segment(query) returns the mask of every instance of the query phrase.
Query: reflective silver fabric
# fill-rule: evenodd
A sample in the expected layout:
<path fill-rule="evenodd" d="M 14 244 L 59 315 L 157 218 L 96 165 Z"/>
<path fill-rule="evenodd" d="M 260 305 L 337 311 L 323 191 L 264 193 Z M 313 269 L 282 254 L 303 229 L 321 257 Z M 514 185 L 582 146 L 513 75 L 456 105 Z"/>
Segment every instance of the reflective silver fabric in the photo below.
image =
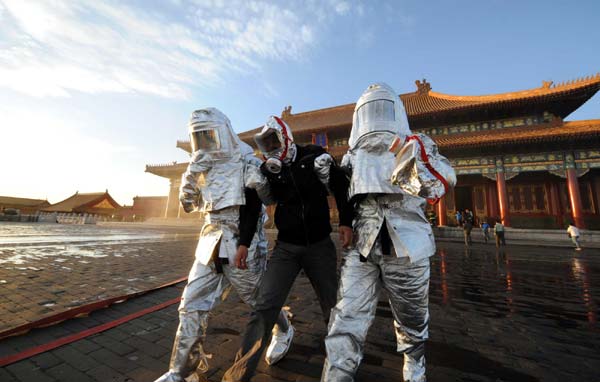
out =
<path fill-rule="evenodd" d="M 333 159 L 330 154 L 324 153 L 317 157 L 314 161 L 314 170 L 316 174 L 320 181 L 324 184 L 329 192 L 329 183 L 330 167 L 333 162 Z"/>
<path fill-rule="evenodd" d="M 353 116 L 353 123 L 351 132 L 348 143 L 351 150 L 353 150 L 361 138 L 369 133 L 378 132 L 387 132 L 397 135 L 402 138 L 410 134 L 409 124 L 403 104 L 399 97 L 391 87 L 384 83 L 379 83 L 369 86 L 356 103 Z M 389 109 L 388 103 L 379 101 L 387 101 L 393 103 L 393 113 Z"/>
<path fill-rule="evenodd" d="M 242 142 L 232 129 L 229 119 L 217 109 L 208 108 L 195 111 L 190 120 L 190 133 L 210 127 L 218 132 L 219 142 L 219 149 L 215 151 L 198 150 L 193 153 L 187 169 L 182 176 L 180 191 L 180 201 L 187 213 L 196 207 L 206 212 L 217 210 L 232 206 L 245 204 L 244 191 L 244 168 L 246 164 L 245 158 L 253 151 L 248 145 Z M 197 206 L 200 195 L 203 202 L 203 206 Z"/>
<path fill-rule="evenodd" d="M 169 371 L 156 381 L 162 382 L 181 381 L 196 371 L 202 373 L 207 370 L 210 355 L 205 353 L 203 345 L 207 325 L 208 313 L 227 297 L 232 288 L 245 303 L 254 308 L 256 301 L 256 291 L 265 269 L 267 249 L 267 239 L 263 228 L 264 216 L 262 216 L 248 253 L 247 270 L 242 270 L 227 264 L 223 264 L 223 273 L 217 273 L 213 262 L 204 263 L 207 257 L 203 250 L 216 256 L 229 258 L 231 265 L 234 258 L 238 234 L 237 225 L 239 217 L 238 206 L 230 208 L 207 214 L 201 236 L 215 232 L 221 232 L 220 240 L 215 243 L 213 249 L 205 245 L 200 252 L 197 248 L 195 261 L 190 271 L 179 308 L 180 316 L 180 323 L 175 339 Z M 278 319 L 278 324 L 286 330 L 289 326 L 286 313 L 282 312 Z"/>
<path fill-rule="evenodd" d="M 352 381 L 363 357 L 363 350 L 368 330 L 374 320 L 380 289 L 384 288 L 388 293 L 390 306 L 393 312 L 397 343 L 397 351 L 403 353 L 405 358 L 403 373 L 405 381 L 425 382 L 425 372 L 424 343 L 428 337 L 428 293 L 430 273 L 429 259 L 425 258 L 416 262 L 411 262 L 409 258 L 399 258 L 392 256 L 382 256 L 379 242 L 373 249 L 365 263 L 361 262 L 358 252 L 352 250 L 344 252 L 338 294 L 338 301 L 331 313 L 328 335 L 325 341 L 327 355 L 321 379 L 324 382 Z"/>
<path fill-rule="evenodd" d="M 260 170 L 260 166 L 262 162 L 258 158 L 254 157 L 254 159 L 248 163 L 246 167 L 245 180 L 245 186 L 252 189 L 256 190 L 259 197 L 264 205 L 272 205 L 276 203 L 275 199 L 272 195 L 268 181 L 266 177 L 262 174 Z"/>
<path fill-rule="evenodd" d="M 391 178 L 392 183 L 402 188 L 402 190 L 412 195 L 432 199 L 436 199 L 442 197 L 445 193 L 445 189 L 443 184 L 427 167 L 425 163 L 422 159 L 421 147 L 417 140 L 411 140 L 404 145 L 396 156 L 395 165 Z M 450 163 L 446 158 L 439 154 L 437 146 L 433 140 L 424 134 L 419 133 L 414 135 L 423 143 L 429 164 L 447 181 L 449 187 L 453 187 L 456 183 L 456 177 L 455 172 Z"/>
<path fill-rule="evenodd" d="M 397 194 L 379 195 L 370 194 L 357 205 L 355 212 L 356 217 L 353 224 L 356 240 L 355 245 L 358 252 L 366 258 L 371 252 L 384 221 L 384 219 L 397 257 L 408 257 L 414 262 L 432 256 L 435 251 L 435 243 L 431 227 L 424 213 L 425 199 L 405 194 Z"/>
<path fill-rule="evenodd" d="M 207 132 L 212 130 L 211 136 L 217 137 L 218 142 L 213 142 L 218 145 L 210 144 L 206 148 L 199 144 L 193 151 L 202 151 L 210 153 L 214 159 L 219 158 L 227 158 L 232 157 L 235 153 L 239 151 L 239 145 L 241 141 L 231 127 L 231 123 L 227 116 L 219 110 L 215 108 L 210 107 L 197 110 L 192 113 L 188 125 L 191 141 L 194 142 L 194 132 L 201 131 Z M 208 138 L 206 135 L 204 138 Z"/>
<path fill-rule="evenodd" d="M 420 154 L 421 149 L 412 139 L 405 143 L 406 137 L 411 135 L 402 103 L 389 86 L 376 84 L 369 87 L 357 102 L 349 144 L 350 148 L 341 164 L 352 172 L 349 193 L 351 197 L 359 195 L 353 224 L 356 247 L 344 254 L 336 307 L 332 310 L 326 344 L 327 355 L 321 381 L 352 381 L 362 359 L 364 342 L 375 314 L 380 288 L 385 288 L 388 293 L 393 314 L 397 341 L 397 350 L 404 355 L 403 377 L 405 381 L 425 382 L 424 344 L 428 335 L 428 294 L 430 270 L 429 259 L 435 252 L 435 243 L 430 224 L 424 214 L 426 198 L 442 197 L 445 191 L 442 182 L 434 176 L 426 164 L 430 164 L 452 187 L 456 181 L 455 173 L 447 160 L 439 154 L 433 141 L 423 135 L 418 135 L 429 157 L 425 159 Z M 385 223 L 396 256 L 382 254 L 380 233 Z M 392 114 L 388 103 L 376 101 L 393 101 L 397 106 Z M 360 262 L 360 255 L 367 258 L 366 262 Z"/>
<path fill-rule="evenodd" d="M 382 83 L 369 86 L 356 103 L 354 111 L 352 127 L 349 140 L 349 150 L 341 164 L 351 167 L 354 174 L 351 181 L 349 196 L 371 193 L 398 193 L 401 189 L 390 182 L 394 167 L 394 154 L 388 150 L 396 138 L 403 140 L 410 132 L 407 117 L 403 104 L 399 97 L 389 85 Z"/>
<path fill-rule="evenodd" d="M 342 166 L 350 169 L 353 174 L 350 181 L 349 198 L 360 194 L 377 193 L 399 193 L 403 190 L 397 185 L 392 184 L 390 180 L 395 166 L 394 158 L 394 154 L 389 151 L 389 146 L 397 136 L 387 132 L 371 133 L 362 139 L 354 148 L 349 150 L 342 160 Z"/>
<path fill-rule="evenodd" d="M 203 343 L 207 325 L 208 313 L 223 300 L 233 288 L 245 303 L 254 308 L 257 289 L 265 269 L 267 249 L 267 241 L 264 229 L 264 209 L 248 251 L 247 270 L 241 270 L 233 266 L 239 237 L 239 208 L 245 203 L 244 186 L 250 182 L 248 175 L 260 165 L 260 161 L 252 155 L 253 151 L 247 144 L 241 142 L 233 132 L 228 119 L 216 109 L 204 109 L 193 113 L 190 123 L 190 130 L 204 128 L 209 124 L 218 131 L 220 151 L 207 152 L 200 149 L 194 153 L 182 182 L 180 197 L 183 206 L 188 210 L 196 204 L 200 196 L 204 202 L 205 222 L 201 232 L 194 260 L 179 308 L 180 322 L 172 352 L 169 371 L 157 380 L 164 382 L 180 382 L 195 372 L 207 371 L 210 356 L 204 352 Z M 229 264 L 222 264 L 223 273 L 217 273 L 215 263 L 216 257 L 228 260 Z M 286 329 L 289 325 L 286 315 L 281 314 L 278 323 Z"/>

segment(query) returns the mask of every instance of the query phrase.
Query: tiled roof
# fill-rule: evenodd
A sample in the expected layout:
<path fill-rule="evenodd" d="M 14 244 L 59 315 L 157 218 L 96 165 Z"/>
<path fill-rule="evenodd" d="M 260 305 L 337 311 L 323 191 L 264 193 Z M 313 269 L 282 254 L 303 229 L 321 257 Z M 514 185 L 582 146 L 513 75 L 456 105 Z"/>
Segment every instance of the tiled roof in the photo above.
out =
<path fill-rule="evenodd" d="M 485 147 L 520 144 L 530 143 L 555 142 L 569 140 L 577 140 L 593 138 L 600 138 L 600 120 L 583 120 L 581 121 L 565 122 L 558 125 L 547 125 L 527 126 L 516 128 L 508 128 L 484 132 L 477 132 L 461 134 L 432 136 L 439 146 L 441 150 L 455 149 L 459 149 L 471 147 Z"/>
<path fill-rule="evenodd" d="M 432 91 L 430 84 L 425 81 L 416 81 L 417 91 L 400 95 L 406 109 L 409 120 L 452 111 L 487 108 L 499 106 L 522 105 L 526 104 L 541 103 L 559 100 L 563 97 L 573 98 L 578 101 L 568 105 L 564 104 L 564 109 L 556 113 L 563 118 L 600 90 L 600 72 L 599 74 L 554 85 L 551 81 L 544 81 L 540 87 L 526 90 L 496 94 L 475 96 L 457 96 Z M 341 126 L 351 126 L 355 103 L 293 114 L 290 107 L 285 108 L 282 117 L 291 127 L 293 132 L 297 133 Z M 257 128 L 238 134 L 245 141 L 251 140 L 253 135 L 261 129 Z"/>
<path fill-rule="evenodd" d="M 145 171 L 161 177 L 170 178 L 179 177 L 186 170 L 188 163 L 184 162 L 179 163 L 175 162 L 171 162 L 173 163 L 166 164 L 146 165 Z"/>
<path fill-rule="evenodd" d="M 0 205 L 17 205 L 27 207 L 32 207 L 44 205 L 49 205 L 48 200 L 36 199 L 22 198 L 16 197 L 0 196 Z"/>
<path fill-rule="evenodd" d="M 91 193 L 76 193 L 70 197 L 62 201 L 43 209 L 44 211 L 55 212 L 73 212 L 79 209 L 87 206 L 91 206 L 101 201 L 106 198 L 115 208 L 119 208 L 120 206 L 107 192 Z"/>

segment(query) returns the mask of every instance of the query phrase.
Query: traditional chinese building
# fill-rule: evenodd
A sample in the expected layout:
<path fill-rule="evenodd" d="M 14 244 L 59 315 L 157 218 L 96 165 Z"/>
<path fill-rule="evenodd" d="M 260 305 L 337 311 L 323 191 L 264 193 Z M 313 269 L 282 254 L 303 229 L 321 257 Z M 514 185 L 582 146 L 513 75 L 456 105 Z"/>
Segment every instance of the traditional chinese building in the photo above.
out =
<path fill-rule="evenodd" d="M 40 210 L 46 207 L 50 206 L 50 204 L 47 200 L 13 197 L 4 196 L 0 196 L 0 212 L 7 210 L 13 210 L 21 214 L 34 214 Z"/>
<path fill-rule="evenodd" d="M 600 119 L 580 121 L 563 121 L 566 117 L 591 98 L 600 88 L 600 74 L 558 84 L 546 80 L 537 88 L 498 94 L 475 96 L 458 96 L 435 92 L 426 80 L 416 82 L 416 91 L 399 95 L 405 106 L 412 131 L 427 133 L 438 143 L 441 152 L 450 159 L 458 175 L 457 187 L 436 205 L 440 225 L 454 224 L 454 210 L 470 208 L 479 220 L 502 218 L 507 226 L 527 228 L 563 228 L 567 220 L 572 220 L 580 227 L 600 229 Z M 298 143 L 315 143 L 327 147 L 330 153 L 338 159 L 347 151 L 347 142 L 351 127 L 354 103 L 294 114 L 288 105 L 280 115 L 290 126 Z M 180 177 L 186 166 L 183 162 L 167 165 L 147 166 L 145 171 L 171 179 L 171 187 L 166 216 L 178 216 L 177 193 Z M 255 129 L 239 134 L 243 140 L 253 145 L 252 136 L 260 129 Z M 190 151 L 189 141 L 177 141 L 177 147 Z"/>
<path fill-rule="evenodd" d="M 118 212 L 119 217 L 125 221 L 144 221 L 150 218 L 159 217 L 163 217 L 167 203 L 167 196 L 135 196 L 133 199 L 133 204 L 130 206 L 123 206 Z"/>
<path fill-rule="evenodd" d="M 116 213 L 121 207 L 106 190 L 105 192 L 91 193 L 81 193 L 77 192 L 73 195 L 66 199 L 41 210 L 45 212 L 70 213 L 99 215 L 109 217 Z"/>

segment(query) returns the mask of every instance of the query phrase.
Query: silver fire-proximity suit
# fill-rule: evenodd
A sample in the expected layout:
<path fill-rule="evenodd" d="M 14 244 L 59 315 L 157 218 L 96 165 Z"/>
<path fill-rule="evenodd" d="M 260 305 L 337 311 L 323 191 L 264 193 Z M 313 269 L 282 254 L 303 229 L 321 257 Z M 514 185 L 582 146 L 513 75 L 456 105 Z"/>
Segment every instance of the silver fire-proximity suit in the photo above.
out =
<path fill-rule="evenodd" d="M 355 200 L 354 247 L 344 252 L 341 271 L 337 305 L 332 311 L 326 341 L 326 358 L 321 381 L 352 381 L 363 357 L 363 348 L 368 330 L 374 318 L 381 288 L 387 291 L 393 315 L 398 352 L 404 354 L 403 381 L 419 382 L 426 381 L 424 347 L 428 334 L 428 293 L 430 273 L 429 257 L 436 251 L 431 227 L 425 215 L 425 203 L 440 198 L 456 181 L 455 173 L 447 159 L 440 155 L 434 142 L 423 134 L 411 135 L 404 107 L 396 93 L 387 84 L 376 84 L 370 86 L 356 103 L 348 152 L 341 163 L 351 172 L 349 197 Z"/>
<path fill-rule="evenodd" d="M 257 289 L 266 266 L 267 242 L 263 226 L 263 211 L 259 215 L 256 231 L 248 248 L 247 269 L 237 269 L 234 264 L 239 237 L 240 208 L 246 204 L 245 188 L 255 189 L 260 196 L 263 191 L 267 196 L 269 192 L 261 189 L 264 183 L 259 170 L 261 161 L 254 157 L 251 147 L 240 140 L 234 132 L 228 118 L 216 108 L 206 108 L 193 112 L 189 125 L 193 153 L 187 169 L 183 175 L 180 191 L 180 202 L 186 213 L 198 208 L 204 215 L 204 222 L 195 254 L 195 260 L 192 266 L 179 308 L 179 325 L 176 334 L 168 372 L 160 377 L 156 382 L 182 382 L 189 378 L 202 380 L 202 375 L 208 368 L 209 355 L 204 352 L 203 345 L 210 311 L 226 298 L 232 287 L 246 304 L 254 308 Z M 288 325 L 286 313 L 281 312 L 276 323 L 287 330 Z"/>

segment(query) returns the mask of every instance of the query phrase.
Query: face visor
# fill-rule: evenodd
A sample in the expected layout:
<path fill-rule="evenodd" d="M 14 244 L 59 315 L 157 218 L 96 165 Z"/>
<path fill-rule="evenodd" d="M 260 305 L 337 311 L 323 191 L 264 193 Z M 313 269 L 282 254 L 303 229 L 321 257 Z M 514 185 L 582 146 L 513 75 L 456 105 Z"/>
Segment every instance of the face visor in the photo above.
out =
<path fill-rule="evenodd" d="M 191 144 L 193 151 L 212 152 L 217 151 L 221 149 L 221 143 L 219 138 L 219 134 L 217 129 L 209 128 L 194 131 L 190 133 Z"/>
<path fill-rule="evenodd" d="M 275 129 L 270 128 L 265 131 L 255 135 L 254 139 L 260 151 L 266 156 L 274 156 L 281 152 L 283 146 L 279 131 Z"/>
<path fill-rule="evenodd" d="M 359 125 L 367 125 L 376 122 L 391 122 L 395 121 L 394 102 L 389 100 L 377 100 L 368 102 L 361 106 L 357 111 L 357 121 Z"/>

